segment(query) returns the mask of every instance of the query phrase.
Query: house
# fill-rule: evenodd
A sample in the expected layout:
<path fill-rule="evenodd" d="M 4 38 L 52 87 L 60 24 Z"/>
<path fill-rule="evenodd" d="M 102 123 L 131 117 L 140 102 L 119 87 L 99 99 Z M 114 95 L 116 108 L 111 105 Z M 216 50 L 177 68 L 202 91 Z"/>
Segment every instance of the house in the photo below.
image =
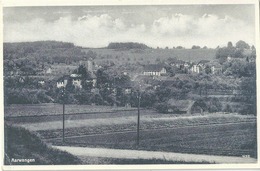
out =
<path fill-rule="evenodd" d="M 213 65 L 212 64 L 211 69 L 212 74 L 218 74 L 222 73 L 222 66 L 219 64 L 215 64 L 217 65 Z"/>
<path fill-rule="evenodd" d="M 84 65 L 86 67 L 87 71 L 92 72 L 95 70 L 95 64 L 92 60 L 89 60 L 85 61 L 79 61 L 80 65 Z"/>
<path fill-rule="evenodd" d="M 67 86 L 69 82 L 76 88 L 80 88 L 81 89 L 83 87 L 82 84 L 85 79 L 86 83 L 89 83 L 89 86 L 91 83 L 92 88 L 95 88 L 96 86 L 97 78 L 95 74 L 93 73 L 91 73 L 90 77 L 86 79 L 83 78 L 81 74 L 77 74 L 73 73 L 74 74 L 64 76 L 57 80 L 57 88 L 67 87 L 65 86 Z"/>
<path fill-rule="evenodd" d="M 65 85 L 67 85 L 70 78 L 69 75 L 66 75 L 58 79 L 56 85 L 57 83 L 57 88 L 62 88 L 67 86 Z"/>
<path fill-rule="evenodd" d="M 166 74 L 166 69 L 161 65 L 156 64 L 152 64 L 150 65 L 146 65 L 144 68 L 143 75 L 150 76 L 160 76 Z"/>
<path fill-rule="evenodd" d="M 178 68 L 182 69 L 185 63 L 185 61 L 177 59 L 170 63 L 171 66 L 174 66 Z"/>
<path fill-rule="evenodd" d="M 25 78 L 23 77 L 19 77 L 18 82 L 20 83 L 24 83 L 25 82 Z"/>
<path fill-rule="evenodd" d="M 206 67 L 210 61 L 206 60 L 202 60 L 200 61 L 196 64 L 193 64 L 191 68 L 190 69 L 191 72 L 194 73 L 200 73 L 205 70 Z"/>
<path fill-rule="evenodd" d="M 202 67 L 196 64 L 192 65 L 192 67 L 190 69 L 192 73 L 201 73 L 202 71 Z"/>
<path fill-rule="evenodd" d="M 189 68 L 190 67 L 190 63 L 186 62 L 185 62 L 183 66 L 185 68 Z"/>
<path fill-rule="evenodd" d="M 207 65 L 210 61 L 208 60 L 202 60 L 198 62 L 197 65 L 198 66 L 203 70 L 205 70 L 205 69 Z"/>
<path fill-rule="evenodd" d="M 181 100 L 169 99 L 167 103 L 168 109 L 168 113 L 185 114 L 189 114 L 202 113 L 205 111 L 205 106 L 207 106 L 203 103 L 199 103 L 195 101 L 191 100 Z"/>
<path fill-rule="evenodd" d="M 43 85 L 45 84 L 45 81 L 44 80 L 40 80 L 39 79 L 38 84 Z"/>
<path fill-rule="evenodd" d="M 73 85 L 78 88 L 82 88 L 82 78 L 81 74 L 71 74 L 70 76 L 72 80 L 72 85 Z"/>
<path fill-rule="evenodd" d="M 51 67 L 49 68 L 44 72 L 47 74 L 51 74 L 52 72 L 52 68 Z"/>
<path fill-rule="evenodd" d="M 227 62 L 231 62 L 233 58 L 230 56 L 227 57 Z"/>
<path fill-rule="evenodd" d="M 95 88 L 96 87 L 97 79 L 96 75 L 92 72 L 91 74 L 90 72 L 90 76 L 87 80 L 86 78 L 86 83 L 92 83 L 92 87 Z"/>

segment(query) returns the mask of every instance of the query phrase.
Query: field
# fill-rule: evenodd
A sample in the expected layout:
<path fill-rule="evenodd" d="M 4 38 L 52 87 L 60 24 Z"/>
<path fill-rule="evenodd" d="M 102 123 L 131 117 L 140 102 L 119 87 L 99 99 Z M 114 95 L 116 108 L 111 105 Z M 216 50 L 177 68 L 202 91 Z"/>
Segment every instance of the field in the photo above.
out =
<path fill-rule="evenodd" d="M 95 135 L 75 137 L 68 137 L 65 144 L 71 146 L 79 146 L 102 147 L 111 148 L 134 149 L 158 151 L 176 152 L 185 153 L 219 155 L 237 156 L 248 155 L 256 158 L 255 139 L 250 139 L 255 136 L 255 132 L 253 132 L 255 125 L 246 123 L 237 125 L 235 124 L 204 126 L 185 127 L 173 129 L 163 129 L 145 130 L 141 130 L 139 146 L 136 148 L 136 132 L 134 131 Z M 60 140 L 57 139 L 49 141 L 60 146 Z"/>
<path fill-rule="evenodd" d="M 52 103 L 45 103 L 41 104 L 35 104 L 29 105 L 31 104 L 26 105 L 22 104 L 15 104 L 9 105 L 4 107 L 5 117 L 27 116 L 33 116 L 38 115 L 36 116 L 55 115 L 62 114 L 63 110 L 63 106 L 62 104 Z M 105 112 L 111 112 L 117 110 L 126 110 L 130 108 L 120 107 L 103 106 L 87 105 L 74 105 L 66 104 L 65 107 L 65 112 L 66 114 L 85 113 Z"/>
<path fill-rule="evenodd" d="M 5 108 L 5 116 L 14 116 L 10 118 L 6 118 L 6 122 L 29 129 L 39 135 L 41 139 L 50 144 L 59 145 L 98 147 L 126 149 L 137 149 L 157 151 L 175 152 L 201 154 L 236 156 L 249 155 L 256 158 L 256 118 L 252 115 L 241 115 L 234 113 L 224 114 L 226 113 L 209 113 L 193 115 L 160 114 L 153 111 L 145 109 L 141 110 L 140 127 L 140 143 L 138 147 L 136 145 L 137 111 L 133 108 L 116 108 L 103 106 L 71 105 L 66 106 L 67 111 L 70 115 L 66 115 L 65 128 L 65 143 L 62 142 L 62 115 L 59 114 L 62 110 L 62 105 L 54 104 L 44 104 L 40 105 L 29 105 L 25 106 L 15 105 L 9 106 Z M 27 113 L 28 117 L 20 117 Z"/>
<path fill-rule="evenodd" d="M 151 63 L 155 63 L 156 59 L 165 60 L 163 59 L 171 58 L 169 57 L 174 58 L 175 57 L 185 61 L 197 62 L 201 60 L 211 60 L 215 59 L 215 55 L 216 51 L 215 49 L 149 49 L 141 50 L 137 49 L 127 50 L 102 49 L 83 49 L 86 53 L 90 50 L 97 53 L 97 57 L 95 60 L 97 63 L 108 60 L 112 60 L 113 62 L 117 64 L 134 63 L 139 62 L 144 64 Z"/>

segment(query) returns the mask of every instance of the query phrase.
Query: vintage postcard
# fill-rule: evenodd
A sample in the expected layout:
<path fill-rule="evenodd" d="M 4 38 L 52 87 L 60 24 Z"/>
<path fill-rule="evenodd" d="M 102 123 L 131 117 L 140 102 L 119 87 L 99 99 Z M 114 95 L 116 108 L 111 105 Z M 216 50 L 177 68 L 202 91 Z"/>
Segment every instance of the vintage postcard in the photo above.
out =
<path fill-rule="evenodd" d="M 121 1 L 113 0 L 109 2 L 81 1 L 70 2 L 66 1 L 43 1 L 35 2 L 10 0 L 2 2 L 3 46 L 3 92 L 2 106 L 3 118 L 3 165 L 4 170 L 35 170 L 122 169 L 160 169 L 187 168 L 191 169 L 214 168 L 259 168 L 257 102 L 257 57 L 259 53 L 259 4 L 258 0 L 246 1 L 242 0 L 238 1 L 186 1 Z"/>

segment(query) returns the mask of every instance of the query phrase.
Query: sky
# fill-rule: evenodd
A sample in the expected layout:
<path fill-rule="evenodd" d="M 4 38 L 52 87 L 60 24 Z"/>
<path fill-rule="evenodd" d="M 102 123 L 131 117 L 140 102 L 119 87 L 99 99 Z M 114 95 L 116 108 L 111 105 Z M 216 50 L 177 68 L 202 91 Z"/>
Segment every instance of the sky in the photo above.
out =
<path fill-rule="evenodd" d="M 53 40 L 67 42 L 71 42 L 78 46 L 89 47 L 105 47 L 111 42 L 136 42 L 143 43 L 151 47 L 165 47 L 182 46 L 189 48 L 193 45 L 205 46 L 213 48 L 220 46 L 225 46 L 230 40 L 233 44 L 242 39 L 251 45 L 255 45 L 255 14 L 254 5 L 237 5 L 155 5 L 151 6 L 147 5 L 131 6 L 95 6 L 39 7 L 4 7 L 3 11 L 4 27 L 4 42 L 22 42 L 48 40 Z"/>

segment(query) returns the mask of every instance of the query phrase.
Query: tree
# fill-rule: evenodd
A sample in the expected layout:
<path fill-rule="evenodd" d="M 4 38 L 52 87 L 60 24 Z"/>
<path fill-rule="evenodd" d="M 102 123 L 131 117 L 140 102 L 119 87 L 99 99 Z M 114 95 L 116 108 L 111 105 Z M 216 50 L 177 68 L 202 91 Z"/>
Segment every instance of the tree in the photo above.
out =
<path fill-rule="evenodd" d="M 256 71 L 254 63 L 249 63 L 245 61 L 237 60 L 233 60 L 232 63 L 228 63 L 224 65 L 223 70 L 224 68 L 224 75 L 228 76 L 231 75 L 237 77 L 250 77 L 254 76 Z"/>
<path fill-rule="evenodd" d="M 245 41 L 239 40 L 236 44 L 236 48 L 243 49 L 249 49 L 250 48 L 249 43 L 248 45 Z"/>
<path fill-rule="evenodd" d="M 156 110 L 161 113 L 168 113 L 168 105 L 165 103 L 160 103 L 156 105 Z"/>
<path fill-rule="evenodd" d="M 177 46 L 176 49 L 183 49 L 185 48 L 181 46 Z"/>
<path fill-rule="evenodd" d="M 227 104 L 224 109 L 224 112 L 232 113 L 233 111 L 230 105 L 228 104 Z"/>
<path fill-rule="evenodd" d="M 93 50 L 89 50 L 86 55 L 87 58 L 90 59 L 95 59 L 97 57 L 97 53 L 92 51 Z"/>
<path fill-rule="evenodd" d="M 210 66 L 206 65 L 205 69 L 205 73 L 208 74 L 212 73 L 211 68 Z"/>
<path fill-rule="evenodd" d="M 200 46 L 193 45 L 191 49 L 200 49 Z"/>
<path fill-rule="evenodd" d="M 233 48 L 233 46 L 232 42 L 228 42 L 227 47 L 229 48 Z"/>
<path fill-rule="evenodd" d="M 214 98 L 210 98 L 208 101 L 208 111 L 212 113 L 221 111 L 222 109 L 222 105 L 220 101 L 218 100 L 220 99 Z"/>

